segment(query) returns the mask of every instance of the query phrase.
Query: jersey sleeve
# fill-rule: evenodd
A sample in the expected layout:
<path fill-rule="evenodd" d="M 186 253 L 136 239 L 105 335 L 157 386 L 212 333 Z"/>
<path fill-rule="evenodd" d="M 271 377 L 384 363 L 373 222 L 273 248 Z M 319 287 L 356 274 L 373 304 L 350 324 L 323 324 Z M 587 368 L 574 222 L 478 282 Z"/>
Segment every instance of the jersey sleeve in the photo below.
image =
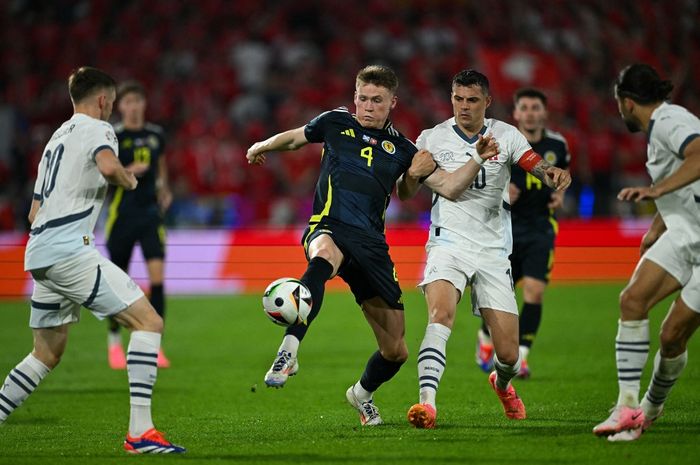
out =
<path fill-rule="evenodd" d="M 678 118 L 667 117 L 659 120 L 656 124 L 658 127 L 652 129 L 658 131 L 658 137 L 675 153 L 684 158 L 684 153 L 685 148 L 691 141 L 700 136 L 700 128 L 694 127 L 682 119 Z"/>
<path fill-rule="evenodd" d="M 510 134 L 509 153 L 511 157 L 511 164 L 516 164 L 520 161 L 522 157 L 528 153 L 533 151 L 532 148 L 527 140 L 524 135 L 517 130 L 511 130 Z"/>
<path fill-rule="evenodd" d="M 117 157 L 118 155 L 118 139 L 111 125 L 105 123 L 96 125 L 91 128 L 86 135 L 85 142 L 85 146 L 91 160 L 95 161 L 96 154 L 105 149 L 111 149 Z"/>
<path fill-rule="evenodd" d="M 319 115 L 314 118 L 305 126 L 304 131 L 305 138 L 312 143 L 319 143 L 324 141 L 325 134 L 326 130 L 326 126 L 331 113 L 327 111 Z"/>
<path fill-rule="evenodd" d="M 418 149 L 419 150 L 426 149 L 427 145 L 428 131 L 423 130 L 420 134 L 416 140 L 416 144 L 415 144 Z"/>

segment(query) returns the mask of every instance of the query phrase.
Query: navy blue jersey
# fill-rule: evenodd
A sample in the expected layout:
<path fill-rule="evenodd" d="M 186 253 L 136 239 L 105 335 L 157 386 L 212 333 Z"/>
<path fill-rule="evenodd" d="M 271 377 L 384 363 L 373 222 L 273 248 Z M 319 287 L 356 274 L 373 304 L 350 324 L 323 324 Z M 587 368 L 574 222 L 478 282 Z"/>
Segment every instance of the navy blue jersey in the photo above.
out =
<path fill-rule="evenodd" d="M 364 128 L 346 108 L 341 108 L 320 114 L 305 126 L 305 137 L 310 142 L 324 143 L 319 180 L 316 187 L 313 205 L 313 215 L 310 220 L 311 225 L 328 220 L 359 228 L 371 235 L 384 235 L 385 213 L 390 201 L 390 197 L 397 180 L 409 167 L 417 149 L 414 144 L 397 131 L 388 120 L 383 129 Z"/>
<path fill-rule="evenodd" d="M 147 122 L 141 130 L 126 130 L 121 122 L 114 127 L 119 143 L 119 159 L 123 166 L 127 166 L 133 162 L 143 162 L 149 165 L 148 170 L 138 178 L 138 185 L 134 191 L 126 191 L 122 188 L 116 188 L 109 209 L 109 220 L 111 224 L 117 216 L 141 216 L 145 214 L 159 214 L 156 191 L 156 181 L 158 173 L 159 160 L 163 155 L 165 144 L 162 127 Z"/>
<path fill-rule="evenodd" d="M 520 190 L 520 194 L 516 202 L 512 203 L 512 221 L 514 234 L 518 229 L 527 230 L 533 225 L 548 225 L 553 214 L 547 206 L 551 199 L 552 190 L 538 179 L 515 164 L 511 173 L 511 180 Z M 533 150 L 550 164 L 562 169 L 568 168 L 570 160 L 567 142 L 561 134 L 545 129 L 543 137 L 540 141 L 531 144 Z"/>

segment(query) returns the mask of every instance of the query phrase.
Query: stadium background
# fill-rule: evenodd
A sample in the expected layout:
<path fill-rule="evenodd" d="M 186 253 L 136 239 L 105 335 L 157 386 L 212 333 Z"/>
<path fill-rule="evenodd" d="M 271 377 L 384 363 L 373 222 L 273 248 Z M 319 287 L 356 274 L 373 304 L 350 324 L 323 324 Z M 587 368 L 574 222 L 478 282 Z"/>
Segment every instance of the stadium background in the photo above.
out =
<path fill-rule="evenodd" d="M 625 279 L 634 264 L 638 242 L 653 211 L 652 204 L 622 204 L 613 197 L 621 186 L 649 183 L 644 167 L 645 147 L 643 136 L 626 133 L 611 95 L 611 81 L 622 66 L 637 61 L 649 62 L 674 82 L 673 100 L 700 114 L 700 91 L 696 81 L 700 67 L 700 9 L 695 1 L 584 1 L 580 2 L 496 0 L 484 4 L 471 1 L 368 1 L 359 6 L 352 2 L 299 0 L 274 2 L 206 0 L 196 2 L 148 1 L 12 1 L 0 4 L 0 232 L 0 297 L 24 296 L 32 287 L 21 267 L 28 209 L 39 157 L 51 131 L 72 113 L 64 79 L 74 67 L 87 64 L 103 68 L 119 80 L 137 78 L 148 90 L 147 119 L 163 126 L 167 134 L 166 154 L 175 201 L 166 218 L 170 229 L 167 274 L 168 293 L 232 292 L 258 289 L 280 273 L 298 275 L 303 269 L 303 255 L 297 244 L 301 226 L 309 216 L 321 147 L 310 144 L 297 152 L 270 157 L 265 167 L 249 167 L 243 155 L 251 143 L 288 128 L 300 126 L 320 112 L 343 104 L 352 108 L 353 77 L 368 62 L 391 65 L 400 76 L 399 104 L 391 119 L 410 138 L 450 116 L 449 85 L 453 73 L 468 66 L 483 71 L 491 80 L 494 103 L 486 115 L 511 122 L 511 93 L 520 86 L 538 86 L 549 95 L 550 126 L 567 136 L 573 156 L 573 183 L 563 208 L 554 281 Z M 419 276 L 430 199 L 426 191 L 405 204 L 394 199 L 388 211 L 389 238 L 402 282 L 411 286 Z M 145 271 L 138 255 L 131 273 L 145 284 Z"/>

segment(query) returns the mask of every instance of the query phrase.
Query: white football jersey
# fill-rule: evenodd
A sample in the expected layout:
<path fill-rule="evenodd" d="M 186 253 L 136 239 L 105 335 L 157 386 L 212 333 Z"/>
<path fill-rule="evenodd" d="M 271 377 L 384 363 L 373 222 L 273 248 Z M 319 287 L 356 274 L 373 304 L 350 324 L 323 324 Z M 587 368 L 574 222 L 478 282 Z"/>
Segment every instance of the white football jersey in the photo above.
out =
<path fill-rule="evenodd" d="M 649 130 L 646 167 L 652 181 L 656 183 L 668 177 L 679 169 L 684 159 L 682 153 L 686 145 L 695 138 L 700 136 L 700 119 L 688 111 L 682 106 L 663 103 L 652 112 Z M 680 189 L 662 196 L 655 200 L 657 208 L 663 219 L 668 229 L 678 229 L 684 232 L 694 242 L 700 241 L 700 179 Z"/>
<path fill-rule="evenodd" d="M 481 135 L 492 134 L 499 145 L 499 155 L 486 161 L 473 183 L 455 202 L 435 194 L 431 214 L 431 229 L 430 240 L 437 243 L 458 241 L 458 247 L 508 256 L 512 248 L 512 233 L 508 187 L 511 173 L 511 165 L 516 164 L 522 156 L 533 150 L 527 140 L 514 126 L 495 119 L 485 119 Z M 462 166 L 475 154 L 478 135 L 470 139 L 459 129 L 453 117 L 421 133 L 417 140 L 417 147 L 429 150 L 440 167 L 449 172 L 453 172 Z"/>
<path fill-rule="evenodd" d="M 94 248 L 94 228 L 107 191 L 107 182 L 98 169 L 95 160 L 96 153 L 107 148 L 118 154 L 118 142 L 112 127 L 109 123 L 78 113 L 56 130 L 47 144 L 40 162 L 33 196 L 41 205 L 32 224 L 25 254 L 25 270 L 47 267 L 90 248 Z"/>

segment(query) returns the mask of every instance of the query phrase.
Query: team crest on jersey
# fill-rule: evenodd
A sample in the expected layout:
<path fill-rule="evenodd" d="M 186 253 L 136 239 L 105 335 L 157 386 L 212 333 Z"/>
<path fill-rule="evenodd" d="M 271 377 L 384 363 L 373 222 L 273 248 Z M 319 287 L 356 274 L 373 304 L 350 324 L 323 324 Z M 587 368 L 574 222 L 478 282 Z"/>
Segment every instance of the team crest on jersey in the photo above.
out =
<path fill-rule="evenodd" d="M 363 141 L 370 144 L 371 145 L 375 145 L 379 142 L 376 139 L 371 137 L 367 135 L 363 135 L 362 137 Z"/>
<path fill-rule="evenodd" d="M 437 162 L 442 163 L 454 161 L 455 157 L 454 153 L 453 153 L 449 151 L 442 151 L 444 152 L 440 152 L 434 157 Z"/>
<path fill-rule="evenodd" d="M 554 151 L 547 151 L 544 155 L 544 160 L 550 164 L 555 166 L 557 159 L 556 155 Z"/>
<path fill-rule="evenodd" d="M 156 136 L 152 135 L 148 137 L 147 142 L 150 148 L 154 149 L 158 148 L 159 144 L 158 138 Z"/>
<path fill-rule="evenodd" d="M 386 141 L 382 141 L 381 146 L 383 150 L 390 154 L 394 154 L 396 150 L 396 149 L 393 143 L 385 140 Z"/>

